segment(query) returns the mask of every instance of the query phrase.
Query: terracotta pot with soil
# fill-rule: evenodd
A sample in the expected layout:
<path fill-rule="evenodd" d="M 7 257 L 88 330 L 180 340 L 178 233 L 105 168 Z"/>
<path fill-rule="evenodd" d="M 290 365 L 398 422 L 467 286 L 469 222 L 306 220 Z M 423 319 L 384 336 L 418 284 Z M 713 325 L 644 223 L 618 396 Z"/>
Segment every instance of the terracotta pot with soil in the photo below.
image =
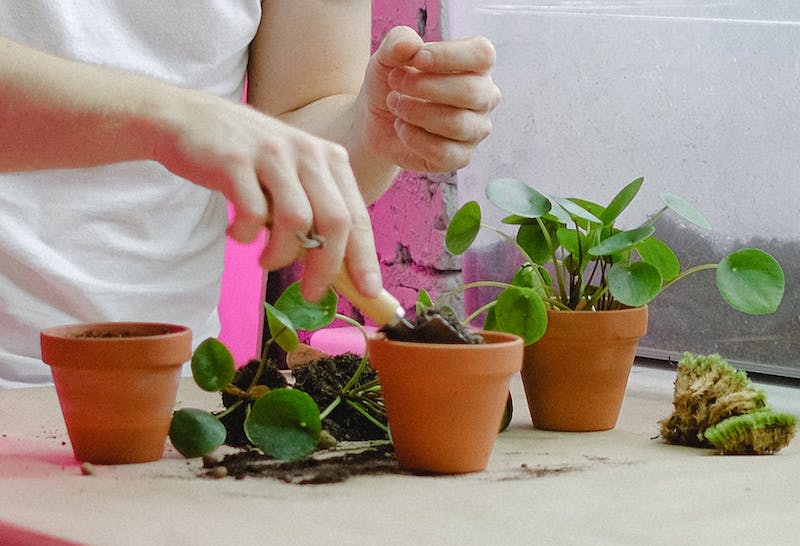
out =
<path fill-rule="evenodd" d="M 580 432 L 614 429 L 619 414 L 638 343 L 647 330 L 648 307 L 644 306 L 620 310 L 602 311 L 560 311 L 548 310 L 548 326 L 545 335 L 537 342 L 526 347 L 522 375 L 526 396 L 534 426 L 541 429 Z"/>
<path fill-rule="evenodd" d="M 191 330 L 187 327 L 161 323 L 111 322 L 79 324 L 51 328 L 41 331 L 42 360 L 50 366 L 74 454 L 77 460 L 101 464 L 121 464 L 154 461 L 162 457 L 175 403 L 182 364 L 191 358 Z"/>
<path fill-rule="evenodd" d="M 522 339 L 515 335 L 496 332 L 481 332 L 485 342 L 480 344 L 456 344 L 392 341 L 381 335 L 369 338 L 368 345 L 372 367 L 377 370 L 382 387 L 391 435 L 399 465 L 410 470 L 435 473 L 463 473 L 480 471 L 486 468 L 494 443 L 499 431 L 507 399 L 510 379 L 521 368 L 523 347 Z"/>

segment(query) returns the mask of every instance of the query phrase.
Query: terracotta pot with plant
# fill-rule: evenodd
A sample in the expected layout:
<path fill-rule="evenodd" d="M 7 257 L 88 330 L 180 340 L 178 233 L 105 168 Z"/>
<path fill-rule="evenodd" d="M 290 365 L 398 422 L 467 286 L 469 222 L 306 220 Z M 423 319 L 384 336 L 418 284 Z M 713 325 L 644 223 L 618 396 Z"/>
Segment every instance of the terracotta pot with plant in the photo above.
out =
<path fill-rule="evenodd" d="M 420 291 L 417 322 L 406 333 L 419 334 L 415 326 L 436 323 L 439 342 L 412 341 L 389 339 L 384 332 L 367 339 L 367 350 L 357 370 L 339 389 L 333 400 L 323 405 L 297 384 L 267 385 L 263 378 L 275 371 L 267 356 L 269 346 L 274 343 L 290 354 L 298 347 L 297 330 L 313 331 L 325 327 L 337 318 L 361 328 L 354 320 L 336 313 L 338 299 L 333 290 L 317 304 L 304 301 L 296 282 L 273 305 L 265 304 L 269 336 L 260 361 L 253 361 L 257 369 L 248 381 L 240 382 L 229 351 L 217 339 L 204 340 L 192 356 L 192 370 L 196 383 L 205 390 L 222 392 L 229 400 L 224 411 L 215 414 L 188 407 L 175 412 L 170 431 L 171 442 L 187 458 L 207 454 L 226 441 L 226 425 L 231 415 L 244 408 L 238 425 L 249 443 L 271 457 L 292 460 L 308 457 L 321 446 L 321 431 L 337 411 L 345 407 L 390 434 L 400 467 L 429 473 L 466 473 L 485 469 L 495 440 L 510 415 L 508 392 L 510 378 L 522 368 L 523 339 L 515 335 L 485 331 L 482 336 L 470 331 L 446 311 L 434 306 L 426 291 Z M 385 294 L 380 302 L 359 300 L 348 288 L 346 292 L 379 321 L 398 310 L 399 302 Z M 366 380 L 364 371 L 368 368 L 378 372 L 378 379 Z"/>
<path fill-rule="evenodd" d="M 521 369 L 523 342 L 519 336 L 496 332 L 482 332 L 483 342 L 472 344 L 424 343 L 391 340 L 382 335 L 374 336 L 367 341 L 372 365 L 378 372 L 398 463 L 402 468 L 431 473 L 463 473 L 480 471 L 486 468 L 502 422 L 511 377 Z"/>
<path fill-rule="evenodd" d="M 615 426 L 639 338 L 646 333 L 647 305 L 664 290 L 687 275 L 715 268 L 717 285 L 722 298 L 734 309 L 751 315 L 775 312 L 783 297 L 785 279 L 780 263 L 764 251 L 752 248 L 739 249 L 718 262 L 683 269 L 672 248 L 654 236 L 656 221 L 669 210 L 702 229 L 711 228 L 706 218 L 684 199 L 673 194 L 662 193 L 663 206 L 637 228 L 624 230 L 615 226 L 620 215 L 631 204 L 644 182 L 640 177 L 624 187 L 606 206 L 578 198 L 546 197 L 528 185 L 513 179 L 498 179 L 487 185 L 486 194 L 491 203 L 510 214 L 502 222 L 516 228 L 515 237 L 482 222 L 480 205 L 474 201 L 465 204 L 452 219 L 445 237 L 449 251 L 460 255 L 471 246 L 481 228 L 488 229 L 505 238 L 523 254 L 525 261 L 508 284 L 480 281 L 471 285 L 494 285 L 503 289 L 497 298 L 478 311 L 488 311 L 484 329 L 513 331 L 507 311 L 500 312 L 499 302 L 524 286 L 537 294 L 514 314 L 540 326 L 536 338 L 528 338 L 522 375 L 533 422 L 537 428 L 571 431 L 605 430 Z M 620 320 L 618 327 L 609 322 Z"/>
<path fill-rule="evenodd" d="M 49 328 L 41 332 L 42 360 L 51 367 L 55 386 L 75 457 L 78 461 L 102 464 L 122 464 L 154 461 L 162 457 L 177 393 L 181 367 L 191 356 L 191 330 L 187 327 L 162 323 L 111 322 L 77 324 Z"/>

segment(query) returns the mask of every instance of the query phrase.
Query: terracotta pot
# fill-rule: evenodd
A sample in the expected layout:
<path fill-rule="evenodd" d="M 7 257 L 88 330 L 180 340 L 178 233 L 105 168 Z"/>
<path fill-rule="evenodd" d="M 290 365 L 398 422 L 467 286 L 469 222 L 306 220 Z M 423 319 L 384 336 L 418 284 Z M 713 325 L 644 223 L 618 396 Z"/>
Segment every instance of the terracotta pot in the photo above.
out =
<path fill-rule="evenodd" d="M 432 473 L 463 473 L 480 471 L 486 468 L 494 442 L 498 434 L 507 399 L 510 379 L 521 368 L 523 344 L 521 338 L 508 334 L 493 332 L 482 332 L 487 343 L 463 345 L 391 341 L 382 336 L 371 337 L 368 342 L 371 365 L 377 370 L 382 387 L 392 439 L 399 464 L 403 468 Z"/>
<path fill-rule="evenodd" d="M 114 322 L 78 324 L 52 328 L 41 331 L 42 360 L 50 366 L 74 454 L 77 460 L 101 464 L 121 464 L 154 461 L 162 457 L 175 402 L 182 364 L 191 358 L 191 330 L 186 327 L 159 323 Z"/>
<path fill-rule="evenodd" d="M 548 311 L 548 327 L 543 339 L 525 348 L 522 378 L 533 423 L 536 428 L 561 431 L 596 431 L 612 429 L 616 424 L 640 337 L 646 333 L 648 312 L 647 306 L 620 310 L 596 312 L 588 311 Z"/>

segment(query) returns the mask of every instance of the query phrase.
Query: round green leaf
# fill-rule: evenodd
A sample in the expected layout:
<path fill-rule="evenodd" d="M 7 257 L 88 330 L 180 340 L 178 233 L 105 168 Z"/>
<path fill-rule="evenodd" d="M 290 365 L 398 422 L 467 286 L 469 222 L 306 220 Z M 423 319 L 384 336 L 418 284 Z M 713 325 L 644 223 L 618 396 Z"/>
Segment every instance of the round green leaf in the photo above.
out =
<path fill-rule="evenodd" d="M 473 242 L 479 233 L 481 222 L 481 212 L 480 205 L 475 201 L 469 201 L 462 206 L 456 213 L 451 220 L 448 226 L 445 237 L 445 244 L 448 251 L 455 255 L 459 255 L 465 252 Z"/>
<path fill-rule="evenodd" d="M 547 313 L 545 304 L 537 292 L 531 288 L 512 286 L 504 290 L 498 295 L 494 309 L 496 325 L 500 331 L 516 334 L 523 338 L 525 346 L 538 341 L 544 334 L 547 327 Z"/>
<path fill-rule="evenodd" d="M 637 307 L 647 304 L 659 294 L 662 288 L 662 278 L 658 269 L 653 265 L 643 262 L 635 262 L 630 264 L 617 263 L 608 271 L 608 284 L 610 292 L 615 299 L 628 306 Z"/>
<path fill-rule="evenodd" d="M 226 439 L 226 428 L 214 415 L 202 410 L 191 408 L 184 408 L 174 412 L 169 431 L 170 441 L 177 451 L 187 458 L 199 457 L 209 453 L 221 445 Z"/>
<path fill-rule="evenodd" d="M 711 229 L 711 225 L 702 213 L 701 213 L 690 203 L 681 197 L 670 193 L 661 193 L 661 200 L 672 210 L 688 221 L 704 229 Z"/>
<path fill-rule="evenodd" d="M 550 201 L 542 194 L 520 181 L 509 178 L 502 178 L 491 181 L 486 188 L 486 197 L 497 207 L 507 212 L 526 218 L 537 218 L 543 216 L 549 212 L 551 207 Z"/>
<path fill-rule="evenodd" d="M 654 237 L 650 237 L 634 245 L 636 250 L 643 261 L 649 263 L 657 268 L 660 272 L 664 281 L 667 282 L 676 278 L 680 273 L 680 261 L 670 247 L 662 241 Z"/>
<path fill-rule="evenodd" d="M 655 229 L 652 225 L 647 225 L 631 230 L 619 232 L 603 240 L 598 244 L 589 249 L 588 253 L 593 256 L 606 256 L 629 248 L 643 241 L 649 237 L 654 233 Z"/>
<path fill-rule="evenodd" d="M 568 252 L 573 255 L 580 256 L 585 254 L 585 240 L 584 234 L 573 229 L 565 228 L 559 228 L 557 232 L 557 237 L 559 245 Z"/>
<path fill-rule="evenodd" d="M 288 353 L 294 351 L 299 345 L 299 339 L 296 331 L 290 319 L 283 313 L 270 304 L 265 302 L 265 306 L 268 329 L 272 337 L 279 346 Z"/>
<path fill-rule="evenodd" d="M 232 382 L 236 371 L 234 360 L 232 355 L 226 346 L 216 338 L 208 338 L 199 345 L 194 352 L 191 361 L 192 375 L 197 385 L 205 391 L 214 392 L 219 391 Z"/>
<path fill-rule="evenodd" d="M 296 460 L 308 456 L 316 449 L 321 431 L 321 422 L 319 408 L 309 395 L 299 390 L 286 388 L 279 388 L 271 391 L 254 402 L 244 425 L 245 432 L 249 440 L 266 454 L 279 459 L 288 460 Z"/>
<path fill-rule="evenodd" d="M 322 300 L 314 303 L 306 301 L 301 294 L 299 282 L 295 282 L 286 288 L 275 303 L 274 307 L 288 318 L 293 328 L 303 330 L 314 331 L 329 325 L 334 320 L 339 299 L 333 290 L 329 290 Z"/>
<path fill-rule="evenodd" d="M 544 234 L 541 227 L 537 224 L 526 224 L 519 227 L 517 232 L 516 241 L 523 249 L 531 261 L 538 264 L 542 264 L 546 263 L 552 259 L 552 251 Z M 551 233 L 551 242 L 553 235 Z"/>
<path fill-rule="evenodd" d="M 779 263 L 770 255 L 762 250 L 750 248 L 739 250 L 727 256 L 721 261 L 717 270 L 717 285 L 722 296 L 729 305 L 735 309 L 750 314 L 767 314 L 776 311 L 783 297 L 785 285 L 784 273 Z"/>

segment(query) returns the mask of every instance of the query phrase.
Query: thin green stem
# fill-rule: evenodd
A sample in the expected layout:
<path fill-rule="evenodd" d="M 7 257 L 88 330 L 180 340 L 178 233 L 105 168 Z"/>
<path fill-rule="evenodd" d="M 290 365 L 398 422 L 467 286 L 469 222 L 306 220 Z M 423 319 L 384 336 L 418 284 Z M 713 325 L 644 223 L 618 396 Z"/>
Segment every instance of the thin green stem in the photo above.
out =
<path fill-rule="evenodd" d="M 219 419 L 223 418 L 231 413 L 241 405 L 245 401 L 242 399 L 238 399 L 230 406 L 221 412 L 215 415 Z"/>
<path fill-rule="evenodd" d="M 446 292 L 445 292 L 435 299 L 434 306 L 437 307 L 441 305 L 441 303 L 452 297 L 469 289 L 481 287 L 492 287 L 504 289 L 512 286 L 508 283 L 499 281 L 490 281 L 475 281 L 463 284 Z"/>
<path fill-rule="evenodd" d="M 325 419 L 335 408 L 339 406 L 343 399 L 341 395 L 335 398 L 325 409 L 324 411 L 320 413 L 320 420 Z"/>
<path fill-rule="evenodd" d="M 382 430 L 387 433 L 389 432 L 388 426 L 378 420 L 365 410 L 357 403 L 350 400 L 345 401 L 354 409 L 364 416 L 368 420 L 374 424 Z"/>
<path fill-rule="evenodd" d="M 664 284 L 662 291 L 676 282 L 686 277 L 687 276 L 700 271 L 714 269 L 718 269 L 718 264 L 705 264 L 703 265 L 695 266 L 686 270 L 670 281 Z"/>
<path fill-rule="evenodd" d="M 464 323 L 469 325 L 474 319 L 490 309 L 495 306 L 497 302 L 496 300 L 493 300 L 482 306 L 465 318 Z"/>

